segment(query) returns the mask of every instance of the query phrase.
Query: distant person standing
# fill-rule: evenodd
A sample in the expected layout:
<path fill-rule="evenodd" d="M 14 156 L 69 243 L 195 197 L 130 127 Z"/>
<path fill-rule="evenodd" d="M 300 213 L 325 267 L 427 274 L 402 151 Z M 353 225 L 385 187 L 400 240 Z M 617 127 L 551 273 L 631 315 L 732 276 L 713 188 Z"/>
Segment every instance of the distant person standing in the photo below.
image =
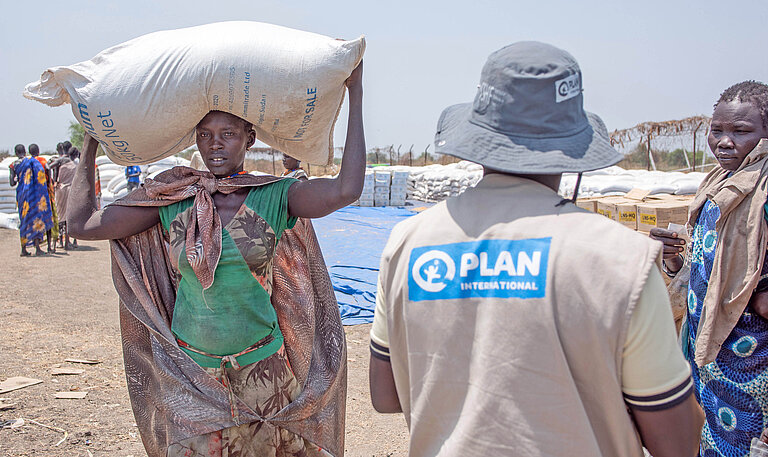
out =
<path fill-rule="evenodd" d="M 79 157 L 79 150 L 76 148 L 70 148 L 68 156 L 62 157 L 59 164 L 58 181 L 56 185 L 55 196 L 59 218 L 59 232 L 62 238 L 62 245 L 65 250 L 69 250 L 77 248 L 77 240 L 73 238 L 70 240 L 67 224 L 67 205 L 70 187 L 75 174 L 76 166 L 74 160 Z"/>
<path fill-rule="evenodd" d="M 72 146 L 70 141 L 66 141 L 64 142 L 58 143 L 56 148 L 58 155 L 57 157 L 49 161 L 48 166 L 49 172 L 54 185 L 58 182 L 58 172 L 62 161 L 70 160 L 69 156 L 69 152 Z"/>
<path fill-rule="evenodd" d="M 308 176 L 305 170 L 301 166 L 301 162 L 298 160 L 286 154 L 283 154 L 282 162 L 285 169 L 282 175 L 284 177 L 288 177 L 297 179 L 302 180 L 308 180 Z"/>
<path fill-rule="evenodd" d="M 38 160 L 26 157 L 26 152 L 23 145 L 19 144 L 14 147 L 17 158 L 10 166 L 10 186 L 16 187 L 16 197 L 20 221 L 21 256 L 27 256 L 32 255 L 26 250 L 27 246 L 35 246 L 35 255 L 40 256 L 45 254 L 40 248 L 40 243 L 47 232 L 49 233 L 53 223 L 50 201 L 47 188 L 45 170 Z"/>
<path fill-rule="evenodd" d="M 128 193 L 139 187 L 141 183 L 140 180 L 141 168 L 135 164 L 131 166 L 127 166 L 125 170 L 125 174 L 127 179 L 127 187 Z"/>
<path fill-rule="evenodd" d="M 51 227 L 47 233 L 47 247 L 48 253 L 56 253 L 56 241 L 59 235 L 58 224 L 58 215 L 55 202 L 55 192 L 53 187 L 53 183 L 46 159 L 39 156 L 40 151 L 38 145 L 33 143 L 28 148 L 30 156 L 36 159 L 42 164 L 45 174 L 45 182 L 49 198 L 49 203 L 53 222 Z"/>

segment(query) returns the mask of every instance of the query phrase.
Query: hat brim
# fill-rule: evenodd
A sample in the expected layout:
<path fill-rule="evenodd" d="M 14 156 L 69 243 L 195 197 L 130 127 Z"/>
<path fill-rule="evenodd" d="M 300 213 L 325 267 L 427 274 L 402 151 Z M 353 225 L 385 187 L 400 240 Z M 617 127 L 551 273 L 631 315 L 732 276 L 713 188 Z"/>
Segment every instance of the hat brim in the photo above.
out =
<path fill-rule="evenodd" d="M 592 113 L 586 113 L 590 125 L 578 133 L 568 136 L 546 137 L 521 137 L 498 132 L 472 122 L 473 103 L 466 103 L 451 106 L 444 110 L 438 123 L 438 131 L 435 137 L 436 152 L 453 156 L 480 164 L 486 167 L 503 172 L 521 174 L 556 174 L 570 172 L 578 173 L 600 169 L 613 165 L 625 158 L 611 146 L 604 125 L 598 116 Z"/>

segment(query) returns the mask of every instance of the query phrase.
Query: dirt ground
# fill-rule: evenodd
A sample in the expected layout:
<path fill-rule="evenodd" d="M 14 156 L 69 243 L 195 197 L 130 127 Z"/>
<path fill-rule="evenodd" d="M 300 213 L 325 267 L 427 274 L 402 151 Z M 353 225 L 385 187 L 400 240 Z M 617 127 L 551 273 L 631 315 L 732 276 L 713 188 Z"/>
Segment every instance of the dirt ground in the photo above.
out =
<path fill-rule="evenodd" d="M 17 376 L 40 379 L 42 383 L 0 395 L 1 403 L 15 403 L 15 409 L 0 411 L 0 422 L 22 418 L 26 420 L 25 425 L 12 429 L 0 429 L 0 455 L 4 457 L 36 456 L 57 457 L 136 457 L 145 456 L 129 403 L 122 360 L 116 294 L 111 280 L 108 242 L 84 242 L 79 250 L 45 257 L 19 258 L 18 231 L 0 229 L 0 275 L 6 279 L 0 293 L 0 381 Z M 408 432 L 402 415 L 380 415 L 372 409 L 368 392 L 368 333 L 371 325 L 346 326 L 349 360 L 349 372 L 346 429 L 346 456 L 407 456 Z M 54 394 L 61 391 L 88 392 L 84 399 L 55 399 Z M 80 375 L 52 376 L 53 368 L 78 368 L 86 371 Z M 94 359 L 101 362 L 93 365 L 65 362 L 67 358 Z M 65 434 L 28 421 L 67 431 L 67 439 L 56 446 Z"/>

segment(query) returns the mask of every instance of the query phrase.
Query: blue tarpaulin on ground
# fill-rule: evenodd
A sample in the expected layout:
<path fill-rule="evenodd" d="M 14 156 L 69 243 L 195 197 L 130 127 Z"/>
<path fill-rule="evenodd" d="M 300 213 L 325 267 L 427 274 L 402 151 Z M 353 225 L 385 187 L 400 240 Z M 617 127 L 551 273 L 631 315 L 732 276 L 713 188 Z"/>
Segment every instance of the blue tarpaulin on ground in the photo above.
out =
<path fill-rule="evenodd" d="M 320 219 L 314 219 L 313 223 L 332 281 L 344 325 L 353 325 L 372 322 L 374 313 L 376 288 L 380 257 L 393 226 L 416 213 L 402 207 L 366 207 L 348 206 Z"/>

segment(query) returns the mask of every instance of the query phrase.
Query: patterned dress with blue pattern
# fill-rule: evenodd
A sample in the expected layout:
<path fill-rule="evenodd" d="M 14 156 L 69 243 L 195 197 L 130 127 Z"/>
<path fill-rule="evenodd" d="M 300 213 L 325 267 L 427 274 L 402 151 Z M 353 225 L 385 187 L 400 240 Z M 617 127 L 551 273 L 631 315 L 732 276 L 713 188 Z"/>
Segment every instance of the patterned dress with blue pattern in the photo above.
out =
<path fill-rule="evenodd" d="M 47 178 L 45 170 L 40 162 L 34 158 L 25 158 L 14 162 L 11 166 L 18 181 L 16 191 L 16 196 L 20 221 L 20 240 L 22 246 L 32 246 L 35 240 L 43 241 L 47 231 L 53 227 L 53 212 L 47 185 Z"/>
<path fill-rule="evenodd" d="M 718 238 L 715 224 L 720 216 L 720 209 L 709 200 L 698 215 L 692 239 L 691 272 L 688 293 L 688 327 L 687 356 L 692 368 L 696 396 L 706 415 L 706 421 L 702 430 L 700 456 L 744 457 L 749 455 L 751 438 L 759 437 L 768 422 L 768 322 L 747 308 L 724 343 L 715 361 L 698 369 L 694 361 L 696 333 L 702 314 L 702 307 L 713 265 Z"/>

